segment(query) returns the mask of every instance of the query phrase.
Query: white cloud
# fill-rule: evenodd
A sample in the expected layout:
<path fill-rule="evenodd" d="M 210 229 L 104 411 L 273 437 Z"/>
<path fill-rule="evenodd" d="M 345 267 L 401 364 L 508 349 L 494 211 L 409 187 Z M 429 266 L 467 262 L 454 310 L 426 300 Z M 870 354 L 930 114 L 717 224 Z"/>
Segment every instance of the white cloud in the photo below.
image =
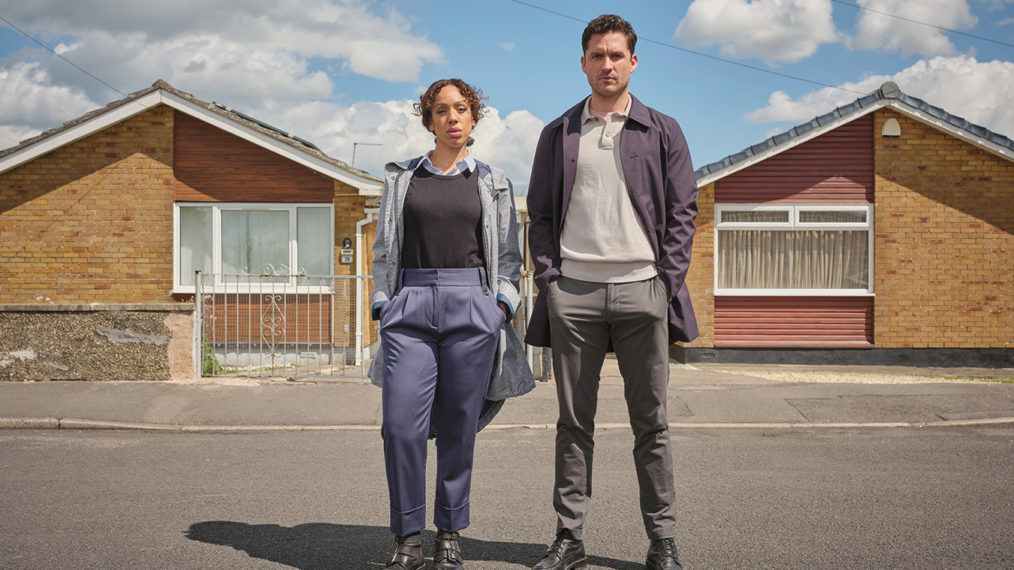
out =
<path fill-rule="evenodd" d="M 16 62 L 7 67 L 0 67 L 0 149 L 7 148 L 46 129 L 99 107 L 80 92 L 65 86 L 54 84 L 42 64 L 31 62 Z"/>
<path fill-rule="evenodd" d="M 906 55 L 917 54 L 927 57 L 937 55 L 950 55 L 955 53 L 955 48 L 943 30 L 914 22 L 919 22 L 956 30 L 969 29 L 976 25 L 977 19 L 965 0 L 921 0 L 917 2 L 906 0 L 858 0 L 858 4 L 867 10 L 860 11 L 855 36 L 851 43 L 856 48 L 862 50 L 882 50 L 888 52 L 899 52 Z M 907 21 L 877 12 L 896 15 L 914 21 Z"/>
<path fill-rule="evenodd" d="M 384 146 L 359 146 L 355 166 L 379 175 L 385 162 L 418 156 L 433 147 L 433 136 L 423 128 L 409 100 L 343 103 L 330 76 L 320 68 L 340 69 L 375 78 L 397 81 L 416 81 L 423 64 L 443 62 L 442 48 L 412 32 L 407 20 L 392 10 L 382 12 L 363 0 L 295 0 L 283 3 L 268 0 L 179 0 L 169 3 L 140 0 L 100 0 L 68 3 L 64 0 L 0 1 L 0 12 L 50 45 L 58 45 L 61 55 L 125 91 L 139 90 L 160 78 L 207 101 L 217 100 L 312 142 L 326 153 L 349 163 L 354 142 L 380 143 Z M 45 52 L 25 50 L 0 63 L 0 148 L 4 148 L 121 97 L 58 58 Z M 504 169 L 522 192 L 527 185 L 532 155 L 543 123 L 525 110 L 502 116 L 492 108 L 475 131 L 474 156 Z M 505 43 L 500 48 L 509 51 L 513 46 Z"/>
<path fill-rule="evenodd" d="M 531 172 L 531 163 L 544 123 L 528 111 L 514 111 L 502 118 L 497 110 L 491 107 L 485 117 L 481 120 L 474 133 L 476 141 L 471 151 L 476 158 L 503 169 L 512 181 L 516 195 L 526 195 Z"/>
<path fill-rule="evenodd" d="M 1003 10 L 1005 8 L 1005 4 L 1014 4 L 1014 0 L 976 0 L 980 3 L 985 4 L 987 9 L 991 11 Z"/>
<path fill-rule="evenodd" d="M 422 126 L 420 118 L 413 113 L 411 99 L 380 102 L 361 102 L 346 106 L 334 103 L 314 102 L 264 112 L 257 117 L 273 124 L 283 125 L 315 144 L 329 155 L 348 162 L 352 159 L 353 143 L 379 143 L 383 146 L 359 146 L 356 152 L 355 166 L 379 176 L 387 162 L 404 160 L 421 155 L 433 148 L 433 135 Z M 477 143 L 470 149 L 475 158 L 504 169 L 519 195 L 525 193 L 530 175 L 530 163 L 543 123 L 528 111 L 515 111 L 502 118 L 496 108 L 489 108 L 473 133 Z"/>
<path fill-rule="evenodd" d="M 887 80 L 896 82 L 904 93 L 921 99 L 950 113 L 1009 137 L 1014 137 L 1014 106 L 1010 106 L 1010 93 L 1014 92 L 1014 62 L 997 60 L 981 63 L 971 56 L 940 57 L 919 62 L 891 76 L 881 75 L 868 77 L 860 81 L 843 84 L 843 88 L 864 93 L 872 92 Z M 836 107 L 854 100 L 859 96 L 837 89 L 825 88 L 794 99 L 780 90 L 772 93 L 767 106 L 747 114 L 746 119 L 753 123 L 784 122 L 800 123 L 831 111 Z"/>
<path fill-rule="evenodd" d="M 399 160 L 421 154 L 420 150 L 432 146 L 432 136 L 422 128 L 418 118 L 412 114 L 412 100 L 400 100 L 381 102 L 360 102 L 350 105 L 316 101 L 262 112 L 258 117 L 272 124 L 279 125 L 314 143 L 329 155 L 347 162 L 352 161 L 353 143 L 378 143 L 383 146 L 363 146 L 356 150 L 356 167 L 379 175 L 384 164 L 391 160 Z"/>
<path fill-rule="evenodd" d="M 344 70 L 360 75 L 390 81 L 416 81 L 424 64 L 443 62 L 443 49 L 411 31 L 408 21 L 393 10 L 382 12 L 364 0 L 292 0 L 284 3 L 271 0 L 179 0 L 169 3 L 146 0 L 97 0 L 88 2 L 0 0 L 0 13 L 31 34 L 56 47 L 55 52 L 123 92 L 138 91 L 160 78 L 207 101 L 219 101 L 268 121 L 270 109 L 304 105 L 309 101 L 341 98 L 327 71 Z M 34 48 L 15 52 L 0 64 L 0 148 L 12 147 L 17 141 L 123 97 L 52 54 Z"/>
<path fill-rule="evenodd" d="M 722 54 L 733 57 L 755 58 L 769 62 L 793 63 L 813 55 L 821 44 L 839 41 L 831 16 L 831 0 L 704 0 L 695 0 L 676 29 L 675 36 L 688 45 L 697 47 L 718 44 Z"/>
<path fill-rule="evenodd" d="M 391 81 L 416 81 L 424 64 L 443 62 L 443 49 L 425 38 L 413 34 L 406 19 L 393 10 L 378 14 L 372 4 L 359 0 L 292 0 L 284 3 L 265 0 L 222 1 L 184 0 L 169 3 L 146 0 L 101 0 L 69 3 L 64 0 L 35 0 L 28 2 L 0 0 L 0 12 L 34 35 L 71 44 L 60 46 L 63 56 L 123 90 L 132 91 L 151 84 L 158 77 L 182 88 L 199 84 L 203 93 L 212 93 L 239 106 L 250 100 L 297 101 L 330 95 L 333 87 L 323 71 L 314 70 L 312 64 L 336 67 L 364 76 Z M 56 58 L 43 61 L 55 81 L 80 87 L 92 100 L 108 100 L 109 92 Z"/>
<path fill-rule="evenodd" d="M 0 67 L 0 101 L 4 101 L 0 108 L 0 124 L 20 124 L 34 126 L 57 124 L 93 109 L 96 105 L 80 94 L 67 87 L 52 84 L 48 75 L 39 63 L 15 63 L 7 68 Z"/>
<path fill-rule="evenodd" d="M 22 141 L 40 134 L 41 130 L 21 125 L 0 125 L 0 149 L 4 149 L 15 146 Z"/>

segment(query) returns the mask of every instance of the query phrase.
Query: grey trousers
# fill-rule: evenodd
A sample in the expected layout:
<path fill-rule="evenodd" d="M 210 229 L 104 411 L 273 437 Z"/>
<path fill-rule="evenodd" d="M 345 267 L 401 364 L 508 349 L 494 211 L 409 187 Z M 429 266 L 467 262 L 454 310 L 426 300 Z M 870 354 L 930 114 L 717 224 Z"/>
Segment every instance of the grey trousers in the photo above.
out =
<path fill-rule="evenodd" d="M 592 474 L 594 443 L 594 425 L 601 368 L 611 339 L 624 383 L 624 392 L 634 439 L 633 455 L 639 487 L 642 516 L 649 540 L 673 537 L 675 532 L 675 485 L 667 413 L 668 355 L 667 307 L 669 302 L 665 284 L 658 278 L 628 283 L 593 283 L 562 277 L 550 284 L 546 291 L 549 313 L 554 373 L 558 392 L 559 416 L 557 425 L 554 506 L 558 519 L 558 530 L 568 529 L 580 540 L 592 493 Z"/>

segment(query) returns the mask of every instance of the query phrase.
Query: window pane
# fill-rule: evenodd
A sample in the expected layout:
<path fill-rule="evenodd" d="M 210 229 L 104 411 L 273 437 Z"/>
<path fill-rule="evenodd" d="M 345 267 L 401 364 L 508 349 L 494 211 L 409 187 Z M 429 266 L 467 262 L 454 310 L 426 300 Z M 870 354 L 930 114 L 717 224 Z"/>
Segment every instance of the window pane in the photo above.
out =
<path fill-rule="evenodd" d="M 298 272 L 310 275 L 329 275 L 331 271 L 332 250 L 330 236 L 330 212 L 328 208 L 310 207 L 299 207 L 297 211 L 297 228 Z"/>
<path fill-rule="evenodd" d="M 719 258 L 718 287 L 741 289 L 868 289 L 868 231 L 719 231 Z"/>
<path fill-rule="evenodd" d="M 212 207 L 179 207 L 180 242 L 179 247 L 179 285 L 184 286 L 195 286 L 195 271 L 200 270 L 205 273 L 212 271 Z"/>
<path fill-rule="evenodd" d="M 267 273 L 286 274 L 289 270 L 289 213 L 285 211 L 240 211 L 226 210 L 221 213 L 222 255 L 222 272 L 226 274 L 225 279 L 231 282 L 249 282 L 258 280 L 235 276 L 249 274 L 258 275 Z"/>
<path fill-rule="evenodd" d="M 866 223 L 866 211 L 811 211 L 801 210 L 799 213 L 799 221 L 802 223 Z"/>
<path fill-rule="evenodd" d="M 760 223 L 789 223 L 789 212 L 785 210 L 738 211 L 732 210 L 723 210 L 721 213 L 721 222 Z"/>

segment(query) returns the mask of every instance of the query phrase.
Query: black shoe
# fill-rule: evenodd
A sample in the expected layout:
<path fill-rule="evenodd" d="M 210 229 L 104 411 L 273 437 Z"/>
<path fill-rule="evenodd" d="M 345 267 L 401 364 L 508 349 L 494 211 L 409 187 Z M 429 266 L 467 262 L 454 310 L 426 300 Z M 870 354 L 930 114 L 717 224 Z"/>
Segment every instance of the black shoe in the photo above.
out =
<path fill-rule="evenodd" d="M 434 570 L 461 570 L 463 561 L 459 541 L 459 533 L 440 530 L 438 530 L 435 541 L 433 554 Z"/>
<path fill-rule="evenodd" d="M 645 566 L 645 570 L 683 570 L 678 558 L 678 553 L 673 538 L 666 538 L 652 541 L 647 555 Z"/>
<path fill-rule="evenodd" d="M 420 534 L 416 533 L 408 536 L 395 536 L 396 547 L 390 561 L 385 567 L 400 570 L 418 570 L 424 568 L 424 562 Z"/>
<path fill-rule="evenodd" d="M 540 562 L 533 566 L 532 570 L 572 570 L 588 568 L 583 542 L 575 538 L 569 529 L 558 532 L 556 539 Z"/>

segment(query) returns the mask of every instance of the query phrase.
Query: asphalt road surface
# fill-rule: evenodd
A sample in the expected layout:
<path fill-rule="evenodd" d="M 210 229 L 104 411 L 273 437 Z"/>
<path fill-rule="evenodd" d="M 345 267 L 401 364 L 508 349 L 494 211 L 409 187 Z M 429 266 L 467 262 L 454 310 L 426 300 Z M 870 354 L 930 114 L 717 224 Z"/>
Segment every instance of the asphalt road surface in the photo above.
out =
<path fill-rule="evenodd" d="M 0 569 L 381 568 L 391 548 L 381 444 L 379 431 L 222 434 L 149 433 L 126 431 L 0 431 Z M 793 429 L 736 429 L 688 430 L 674 435 L 680 510 L 677 542 L 685 568 L 1014 568 L 1014 426 L 965 428 Z M 482 432 L 478 445 L 472 495 L 472 526 L 462 534 L 467 569 L 527 568 L 538 560 L 555 532 L 551 495 L 553 431 L 511 429 Z M 628 430 L 612 429 L 597 434 L 594 502 L 584 534 L 592 568 L 642 569 L 647 544 L 640 519 Z M 435 529 L 429 528 L 423 538 L 428 552 Z"/>

